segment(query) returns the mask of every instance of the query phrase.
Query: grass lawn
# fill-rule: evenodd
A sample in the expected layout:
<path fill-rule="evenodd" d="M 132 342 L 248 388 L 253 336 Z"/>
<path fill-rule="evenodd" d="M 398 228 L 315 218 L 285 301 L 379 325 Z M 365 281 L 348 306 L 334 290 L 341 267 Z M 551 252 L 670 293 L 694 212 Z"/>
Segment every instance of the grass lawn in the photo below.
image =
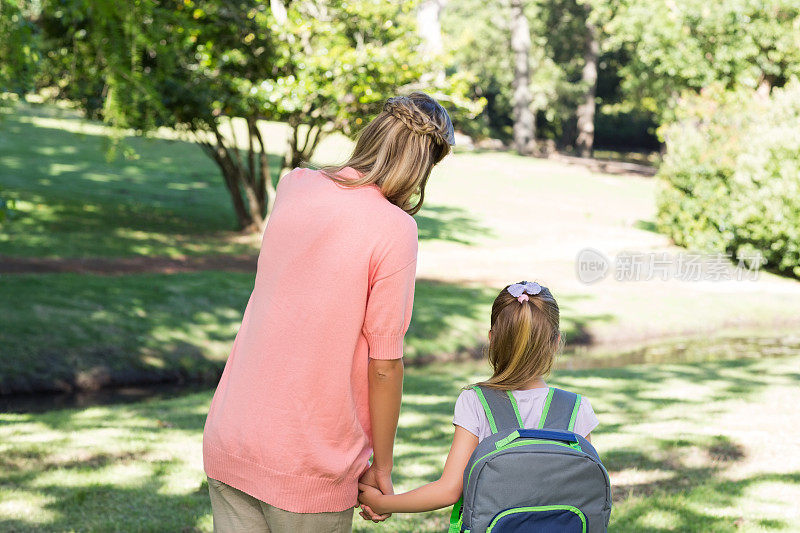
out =
<path fill-rule="evenodd" d="M 615 492 L 611 531 L 693 532 L 794 531 L 800 518 L 800 414 L 792 407 L 800 403 L 800 355 L 774 359 L 744 359 L 695 365 L 660 365 L 559 372 L 550 382 L 583 393 L 590 399 L 601 421 L 593 439 L 610 473 Z M 0 414 L 0 531 L 211 531 L 210 508 L 202 469 L 201 436 L 211 392 L 199 392 L 166 399 L 156 399 L 130 404 L 51 411 L 43 414 Z M 481 365 L 473 364 L 437 364 L 423 369 L 408 369 L 396 454 L 395 486 L 402 491 L 437 477 L 452 436 L 451 409 L 460 388 L 483 375 Z M 397 515 L 380 527 L 356 520 L 355 531 L 443 532 L 448 514 L 445 510 L 421 515 Z"/>
<path fill-rule="evenodd" d="M 581 284 L 575 273 L 577 252 L 591 246 L 611 258 L 622 251 L 677 253 L 681 251 L 653 231 L 655 182 L 648 178 L 593 173 L 580 166 L 501 153 L 456 153 L 434 168 L 423 209 L 417 216 L 420 239 L 417 292 L 413 321 L 407 340 L 409 358 L 476 349 L 485 338 L 491 301 L 502 285 L 523 279 L 536 279 L 548 285 L 560 302 L 567 342 L 613 351 L 620 346 L 688 336 L 712 337 L 721 331 L 747 328 L 759 335 L 798 325 L 800 314 L 800 282 L 763 273 L 757 281 L 617 281 L 610 277 L 592 285 Z M 162 132 L 150 139 L 127 138 L 139 158 L 105 161 L 109 131 L 57 107 L 25 104 L 0 119 L 0 187 L 18 201 L 19 217 L 0 226 L 0 256 L 76 257 L 169 256 L 257 252 L 259 238 L 236 236 L 230 203 L 215 165 L 195 146 Z M 222 368 L 253 283 L 253 275 L 210 272 L 188 274 L 104 276 L 64 274 L 1 276 L 0 286 L 0 391 L 58 385 L 55 380 L 101 384 L 111 373 L 132 376 L 153 370 L 193 377 Z M 339 135 L 322 142 L 315 159 L 320 163 L 345 159 L 352 143 Z M 270 148 L 278 155 L 285 145 L 286 126 L 266 123 Z"/>
<path fill-rule="evenodd" d="M 155 274 L 116 276 L 98 276 L 74 274 L 16 275 L 0 279 L 0 392 L 68 388 L 67 383 L 89 388 L 110 383 L 153 380 L 153 376 L 214 380 L 224 365 L 254 281 L 254 275 L 249 274 L 209 271 L 177 275 Z M 488 306 L 494 296 L 487 289 L 434 281 L 418 280 L 413 323 L 406 340 L 406 355 L 412 359 L 424 354 L 451 353 L 470 348 L 483 341 L 478 336 L 488 329 Z M 17 301 L 21 293 L 30 305 L 20 306 Z M 570 331 L 570 322 L 564 325 Z"/>
<path fill-rule="evenodd" d="M 15 112 L 0 116 L 0 181 L 5 193 L 16 199 L 17 217 L 0 228 L 0 254 L 20 256 L 63 257 L 159 255 L 166 256 L 253 252 L 258 238 L 244 238 L 234 232 L 235 217 L 221 177 L 212 161 L 193 143 L 172 139 L 129 137 L 124 142 L 137 153 L 133 159 L 119 157 L 109 162 L 110 132 L 99 124 L 79 119 L 75 113 L 52 106 L 19 105 Z M 271 161 L 277 167 L 277 157 Z"/>

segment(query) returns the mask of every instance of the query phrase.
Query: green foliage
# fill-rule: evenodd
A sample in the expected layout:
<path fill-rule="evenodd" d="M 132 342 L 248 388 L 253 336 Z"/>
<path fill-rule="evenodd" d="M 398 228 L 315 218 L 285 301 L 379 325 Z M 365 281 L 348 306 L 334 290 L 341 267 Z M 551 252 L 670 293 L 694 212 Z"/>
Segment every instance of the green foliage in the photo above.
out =
<path fill-rule="evenodd" d="M 718 86 L 698 96 L 689 97 L 679 109 L 679 121 L 666 129 L 667 154 L 659 173 L 663 186 L 658 199 L 658 221 L 660 229 L 680 245 L 695 249 L 727 253 L 740 258 L 762 254 L 769 268 L 800 277 L 800 170 L 797 165 L 800 155 L 800 82 L 794 80 L 782 89 L 775 89 L 769 99 L 746 91 L 726 92 Z"/>
<path fill-rule="evenodd" d="M 268 118 L 296 125 L 301 123 L 322 128 L 326 131 L 339 130 L 351 135 L 364 121 L 364 115 L 378 111 L 384 99 L 393 94 L 398 88 L 418 80 L 424 71 L 424 64 L 417 58 L 416 49 L 419 43 L 413 30 L 413 13 L 408 3 L 396 4 L 385 2 L 356 1 L 352 2 L 334 2 L 324 5 L 311 2 L 294 2 L 289 5 L 286 22 L 273 28 L 275 40 L 286 44 L 279 49 L 278 63 L 285 68 L 285 73 L 271 79 L 243 80 L 245 91 L 269 103 L 265 110 Z"/>
<path fill-rule="evenodd" d="M 84 0 L 49 1 L 43 16 L 53 68 L 50 82 L 58 84 L 66 97 L 79 99 L 89 111 L 95 111 L 113 123 L 144 130 L 163 125 L 194 130 L 213 130 L 220 116 L 263 118 L 316 128 L 308 147 L 311 151 L 322 134 L 337 130 L 350 135 L 378 110 L 381 102 L 405 86 L 415 83 L 430 66 L 417 52 L 418 40 L 414 31 L 415 2 L 391 3 L 366 0 L 327 2 L 291 2 L 285 10 L 274 10 L 259 0 L 239 0 L 235 2 L 154 2 L 147 0 L 129 0 L 129 10 L 119 9 L 115 2 L 105 1 L 84 5 Z"/>
<path fill-rule="evenodd" d="M 310 158 L 316 145 L 323 136 L 333 131 L 352 135 L 367 123 L 370 117 L 380 111 L 383 101 L 415 83 L 434 66 L 419 54 L 420 42 L 415 30 L 416 1 L 398 3 L 358 0 L 327 2 L 293 2 L 288 5 L 285 22 L 273 28 L 278 56 L 277 63 L 284 68 L 284 73 L 273 78 L 242 80 L 245 91 L 267 103 L 264 107 L 266 118 L 287 123 L 295 129 L 295 135 L 290 143 L 292 152 L 285 166 L 293 167 Z M 302 137 L 297 130 L 301 125 L 309 129 Z"/>
<path fill-rule="evenodd" d="M 609 46 L 623 51 L 628 59 L 621 71 L 623 79 L 622 89 L 630 100 L 638 100 L 643 108 L 658 115 L 662 121 L 674 119 L 672 111 L 680 94 L 687 89 L 697 91 L 714 83 L 720 83 L 728 89 L 743 88 L 754 89 L 760 85 L 783 86 L 793 75 L 800 75 L 800 4 L 793 0 L 722 0 L 715 2 L 704 0 L 614 0 L 618 5 L 605 27 L 610 36 Z"/>
<path fill-rule="evenodd" d="M 576 109 L 584 96 L 586 87 L 580 79 L 585 62 L 586 16 L 590 17 L 599 31 L 601 54 L 598 69 L 597 99 L 599 104 L 608 105 L 626 101 L 626 95 L 621 93 L 619 71 L 627 60 L 609 38 L 609 21 L 614 17 L 617 0 L 552 0 L 526 3 L 525 9 L 530 25 L 532 47 L 530 52 L 532 107 L 537 113 L 537 136 L 555 140 L 561 147 L 573 144 L 576 133 Z M 511 102 L 513 69 L 510 51 L 507 3 L 495 1 L 462 0 L 448 3 L 443 15 L 443 31 L 447 34 L 446 44 L 460 73 L 471 73 L 469 95 L 486 99 L 486 108 L 478 119 L 455 117 L 458 128 L 474 136 L 490 136 L 506 140 L 512 138 Z M 631 146 L 652 148 L 653 136 L 647 129 L 652 126 L 648 113 L 626 102 L 623 111 L 617 108 L 605 118 L 598 107 L 597 123 L 598 137 L 604 146 Z"/>
<path fill-rule="evenodd" d="M 266 119 L 288 123 L 294 130 L 283 166 L 290 168 L 310 159 L 320 140 L 333 130 L 351 134 L 364 125 L 388 97 L 419 86 L 419 79 L 432 65 L 419 53 L 414 21 L 416 2 L 395 3 L 366 0 L 324 2 L 309 0 L 287 3 L 256 0 L 181 1 L 127 0 L 123 8 L 113 0 L 45 0 L 41 22 L 49 61 L 41 83 L 58 87 L 61 96 L 78 101 L 86 112 L 111 124 L 148 133 L 161 125 L 189 133 L 219 165 L 242 229 L 260 230 L 274 198 L 266 154 L 268 148 L 258 120 Z M 459 75 L 428 92 L 470 109 Z M 246 130 L 230 127 L 233 116 L 245 118 Z M 279 153 L 283 147 L 268 147 Z"/>
<path fill-rule="evenodd" d="M 38 55 L 35 26 L 29 20 L 25 2 L 18 0 L 0 0 L 0 100 L 2 100 L 2 93 L 7 92 L 22 94 L 31 89 Z"/>
<path fill-rule="evenodd" d="M 468 95 L 486 100 L 485 112 L 476 121 L 471 116 L 454 118 L 457 128 L 473 136 L 489 136 L 510 140 L 512 127 L 512 107 L 511 102 L 513 70 L 508 24 L 509 10 L 507 3 L 476 0 L 463 0 L 449 3 L 443 13 L 442 29 L 446 37 L 445 44 L 452 59 L 451 69 L 467 75 Z M 548 3 L 528 2 L 525 8 L 531 31 L 531 92 L 533 96 L 532 108 L 539 113 L 548 133 L 560 134 L 563 121 L 568 119 L 574 109 L 581 86 L 572 82 L 580 76 L 581 60 L 572 54 L 583 41 L 583 34 L 570 31 L 576 22 L 569 10 L 577 9 L 574 0 Z"/>

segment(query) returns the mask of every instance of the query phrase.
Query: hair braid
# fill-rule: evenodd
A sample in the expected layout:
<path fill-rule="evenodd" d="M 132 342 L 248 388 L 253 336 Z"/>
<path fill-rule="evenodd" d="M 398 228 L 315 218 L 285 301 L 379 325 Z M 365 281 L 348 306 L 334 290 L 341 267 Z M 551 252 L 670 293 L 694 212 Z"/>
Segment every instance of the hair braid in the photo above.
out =
<path fill-rule="evenodd" d="M 422 135 L 429 135 L 437 144 L 447 145 L 446 134 L 445 128 L 441 125 L 435 123 L 428 114 L 419 109 L 409 97 L 405 96 L 391 97 L 385 102 L 383 110 L 401 121 L 407 128 L 416 133 Z"/>

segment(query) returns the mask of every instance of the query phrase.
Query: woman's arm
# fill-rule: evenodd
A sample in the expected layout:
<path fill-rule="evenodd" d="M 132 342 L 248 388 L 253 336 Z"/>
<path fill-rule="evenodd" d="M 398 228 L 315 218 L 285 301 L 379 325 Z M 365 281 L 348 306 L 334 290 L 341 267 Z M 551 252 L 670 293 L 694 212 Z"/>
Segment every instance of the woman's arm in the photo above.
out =
<path fill-rule="evenodd" d="M 393 448 L 401 404 L 404 369 L 402 359 L 380 360 L 370 359 L 368 366 L 368 383 L 369 407 L 373 441 L 373 468 L 382 472 L 391 473 L 393 466 Z"/>
<path fill-rule="evenodd" d="M 440 479 L 408 492 L 397 495 L 385 495 L 371 486 L 359 484 L 360 495 L 359 500 L 370 507 L 375 513 L 416 512 L 429 511 L 449 506 L 455 503 L 462 493 L 463 475 L 470 457 L 478 443 L 478 438 L 467 430 L 459 426 L 455 426 L 454 438 Z"/>

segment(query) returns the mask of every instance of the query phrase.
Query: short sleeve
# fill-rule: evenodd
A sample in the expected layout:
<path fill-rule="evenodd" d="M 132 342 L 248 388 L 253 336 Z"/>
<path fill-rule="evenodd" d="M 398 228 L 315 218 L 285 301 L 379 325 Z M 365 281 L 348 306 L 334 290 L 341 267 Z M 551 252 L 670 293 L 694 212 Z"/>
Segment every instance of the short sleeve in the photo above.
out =
<path fill-rule="evenodd" d="M 416 224 L 412 220 L 405 231 L 387 245 L 388 249 L 376 268 L 369 292 L 363 328 L 363 332 L 369 346 L 369 357 L 373 359 L 397 359 L 403 357 L 403 340 L 409 326 L 413 309 L 416 270 L 417 240 Z"/>
<path fill-rule="evenodd" d="M 590 402 L 587 398 L 582 397 L 580 406 L 577 414 L 574 428 L 574 432 L 584 437 L 585 437 L 595 429 L 599 425 L 599 421 L 594 412 Z"/>
<path fill-rule="evenodd" d="M 483 413 L 483 409 L 480 405 L 477 396 L 474 391 L 470 389 L 462 392 L 456 401 L 454 411 L 453 424 L 462 427 L 480 439 L 481 433 L 481 416 Z"/>

